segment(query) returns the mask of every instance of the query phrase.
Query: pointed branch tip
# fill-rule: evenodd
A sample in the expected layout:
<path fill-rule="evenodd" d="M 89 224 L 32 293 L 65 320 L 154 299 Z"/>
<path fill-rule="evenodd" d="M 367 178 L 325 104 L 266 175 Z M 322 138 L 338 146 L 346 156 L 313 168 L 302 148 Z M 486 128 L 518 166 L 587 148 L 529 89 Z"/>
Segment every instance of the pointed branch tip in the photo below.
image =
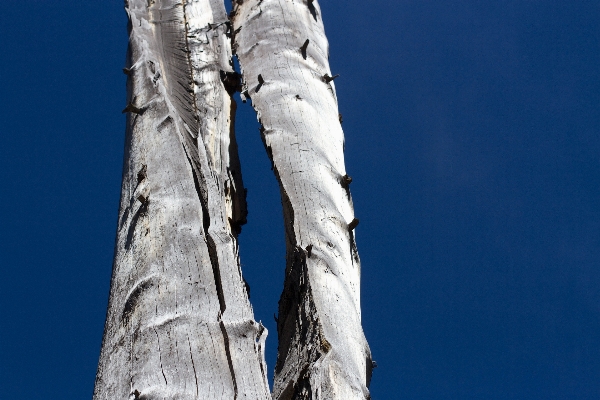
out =
<path fill-rule="evenodd" d="M 308 40 L 310 39 L 306 39 L 306 40 L 302 46 L 300 47 L 301 53 L 304 59 L 306 60 L 307 56 L 307 48 L 310 41 Z"/>
<path fill-rule="evenodd" d="M 307 257 L 310 258 L 312 254 L 313 245 L 311 244 L 306 247 Z"/>
<path fill-rule="evenodd" d="M 137 176 L 138 183 L 142 182 L 146 177 L 147 175 L 147 165 L 143 164 L 142 167 L 138 173 Z"/>
<path fill-rule="evenodd" d="M 333 75 L 335 76 L 330 76 L 327 74 L 326 73 L 323 77 L 323 79 L 325 83 L 329 83 L 334 80 L 340 76 L 339 74 Z"/>
<path fill-rule="evenodd" d="M 140 114 L 142 113 L 142 109 L 139 108 L 134 105 L 130 102 L 122 111 L 122 113 L 125 113 L 130 112 L 134 114 Z"/>

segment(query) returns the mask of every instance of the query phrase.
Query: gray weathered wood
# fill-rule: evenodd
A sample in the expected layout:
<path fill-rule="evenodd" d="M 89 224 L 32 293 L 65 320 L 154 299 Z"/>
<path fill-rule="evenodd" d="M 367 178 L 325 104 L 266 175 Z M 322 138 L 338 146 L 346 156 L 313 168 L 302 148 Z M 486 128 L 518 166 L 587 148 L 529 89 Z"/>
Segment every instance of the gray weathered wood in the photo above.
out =
<path fill-rule="evenodd" d="M 124 71 L 128 76 L 127 126 L 121 200 L 108 311 L 94 394 L 94 400 L 139 399 L 268 399 L 269 395 L 263 352 L 266 329 L 255 321 L 239 266 L 236 236 L 246 217 L 245 196 L 233 130 L 235 105 L 221 82 L 222 71 L 232 73 L 227 17 L 222 1 L 204 0 L 127 0 L 126 7 L 130 24 L 130 42 L 127 67 Z"/>
<path fill-rule="evenodd" d="M 250 98 L 257 113 L 263 139 L 281 189 L 287 244 L 287 261 L 284 288 L 279 305 L 278 329 L 279 345 L 273 392 L 273 399 L 335 399 L 344 400 L 369 398 L 368 386 L 372 367 L 370 352 L 361 327 L 360 298 L 360 263 L 356 248 L 354 227 L 359 223 L 354 214 L 348 186 L 351 180 L 346 173 L 343 156 L 344 136 L 341 128 L 333 79 L 328 63 L 328 45 L 317 0 L 237 0 L 235 4 L 232 19 L 235 36 L 234 50 L 239 59 L 245 81 L 244 96 Z"/>

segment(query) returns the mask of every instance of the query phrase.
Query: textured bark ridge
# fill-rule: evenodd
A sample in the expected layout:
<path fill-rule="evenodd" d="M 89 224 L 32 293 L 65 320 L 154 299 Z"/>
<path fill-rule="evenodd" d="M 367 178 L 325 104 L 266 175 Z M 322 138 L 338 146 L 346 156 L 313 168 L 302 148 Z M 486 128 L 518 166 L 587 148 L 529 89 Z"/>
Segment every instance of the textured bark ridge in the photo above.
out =
<path fill-rule="evenodd" d="M 255 321 L 239 266 L 236 236 L 246 218 L 245 197 L 233 129 L 234 103 L 222 81 L 232 71 L 229 26 L 223 2 L 210 0 L 128 0 L 125 5 L 129 18 L 130 42 L 126 72 L 128 79 L 127 129 L 121 200 L 108 311 L 94 394 L 95 400 L 139 399 L 268 399 L 269 395 L 263 352 L 266 329 Z"/>
<path fill-rule="evenodd" d="M 359 221 L 355 217 L 348 187 L 352 179 L 346 175 L 343 156 L 344 136 L 341 128 L 333 79 L 328 63 L 328 46 L 317 0 L 236 0 L 231 17 L 234 31 L 234 50 L 239 59 L 244 78 L 243 94 L 251 99 L 261 125 L 261 133 L 281 189 L 287 244 L 287 262 L 284 290 L 280 299 L 278 325 L 279 346 L 273 392 L 273 399 L 337 399 L 341 400 L 370 398 L 368 388 L 372 366 L 370 351 L 361 327 L 360 300 L 360 264 L 355 244 L 354 229 Z"/>

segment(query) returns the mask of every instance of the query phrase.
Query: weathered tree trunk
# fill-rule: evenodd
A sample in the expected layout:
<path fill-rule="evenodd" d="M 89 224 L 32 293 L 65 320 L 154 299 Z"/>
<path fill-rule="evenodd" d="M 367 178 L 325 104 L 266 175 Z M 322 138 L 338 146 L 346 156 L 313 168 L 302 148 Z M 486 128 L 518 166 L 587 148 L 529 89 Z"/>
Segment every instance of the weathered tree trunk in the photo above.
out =
<path fill-rule="evenodd" d="M 222 82 L 222 77 L 230 88 L 235 86 L 231 55 L 227 18 L 222 0 L 128 0 L 126 6 L 130 22 L 128 82 L 127 128 L 121 201 L 108 311 L 94 394 L 95 400 L 140 399 L 268 399 L 269 395 L 263 352 L 266 330 L 255 321 L 239 266 L 236 236 L 246 217 L 245 198 L 233 129 L 234 103 Z"/>
<path fill-rule="evenodd" d="M 126 7 L 129 17 L 128 87 L 127 128 L 122 191 L 108 312 L 93 399 L 268 399 L 269 395 L 263 349 L 267 330 L 255 321 L 239 265 L 236 237 L 246 219 L 245 195 L 233 129 L 235 105 L 230 95 L 238 88 L 238 75 L 232 70 L 230 38 L 233 34 L 245 76 L 245 97 L 251 97 L 261 124 L 261 133 L 281 188 L 287 243 L 287 264 L 284 288 L 279 307 L 279 348 L 273 399 L 367 399 L 372 363 L 360 320 L 360 266 L 353 233 L 358 221 L 354 216 L 343 159 L 343 133 L 340 125 L 334 86 L 327 60 L 328 47 L 317 2 L 310 0 L 236 0 L 233 12 L 233 33 L 221 0 L 127 0 Z"/>
<path fill-rule="evenodd" d="M 370 352 L 361 327 L 360 298 L 360 263 L 355 244 L 354 229 L 358 222 L 354 215 L 348 186 L 352 179 L 346 175 L 343 156 L 344 138 L 340 124 L 335 89 L 328 63 L 328 45 L 317 0 L 236 0 L 232 17 L 236 53 L 239 59 L 245 82 L 244 95 L 251 98 L 261 126 L 262 137 L 280 185 L 287 242 L 287 262 L 284 289 L 280 299 L 278 326 L 279 345 L 273 392 L 273 399 L 335 399 L 344 400 L 369 398 L 368 386 L 372 367 Z"/>

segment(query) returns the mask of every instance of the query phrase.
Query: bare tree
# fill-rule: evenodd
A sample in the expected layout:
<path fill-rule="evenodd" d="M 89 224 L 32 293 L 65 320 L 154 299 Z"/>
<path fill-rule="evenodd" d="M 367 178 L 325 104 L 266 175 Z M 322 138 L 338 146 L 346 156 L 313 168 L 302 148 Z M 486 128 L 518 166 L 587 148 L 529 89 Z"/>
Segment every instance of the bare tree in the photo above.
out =
<path fill-rule="evenodd" d="M 360 264 L 355 243 L 355 219 L 343 159 L 343 138 L 332 75 L 328 63 L 328 48 L 318 3 L 310 0 L 235 0 L 230 22 L 222 0 L 127 0 L 125 5 L 129 18 L 128 85 L 127 128 L 121 200 L 108 312 L 93 399 L 269 399 L 263 350 L 267 330 L 255 321 L 240 268 L 236 238 L 246 220 L 245 195 L 233 129 L 235 104 L 230 95 L 241 89 L 243 98 L 251 98 L 261 124 L 261 133 L 281 189 L 287 242 L 287 261 L 284 288 L 279 305 L 279 347 L 272 398 L 277 399 L 367 399 L 372 363 L 360 320 Z M 244 84 L 232 66 L 232 40 L 243 70 Z"/>

